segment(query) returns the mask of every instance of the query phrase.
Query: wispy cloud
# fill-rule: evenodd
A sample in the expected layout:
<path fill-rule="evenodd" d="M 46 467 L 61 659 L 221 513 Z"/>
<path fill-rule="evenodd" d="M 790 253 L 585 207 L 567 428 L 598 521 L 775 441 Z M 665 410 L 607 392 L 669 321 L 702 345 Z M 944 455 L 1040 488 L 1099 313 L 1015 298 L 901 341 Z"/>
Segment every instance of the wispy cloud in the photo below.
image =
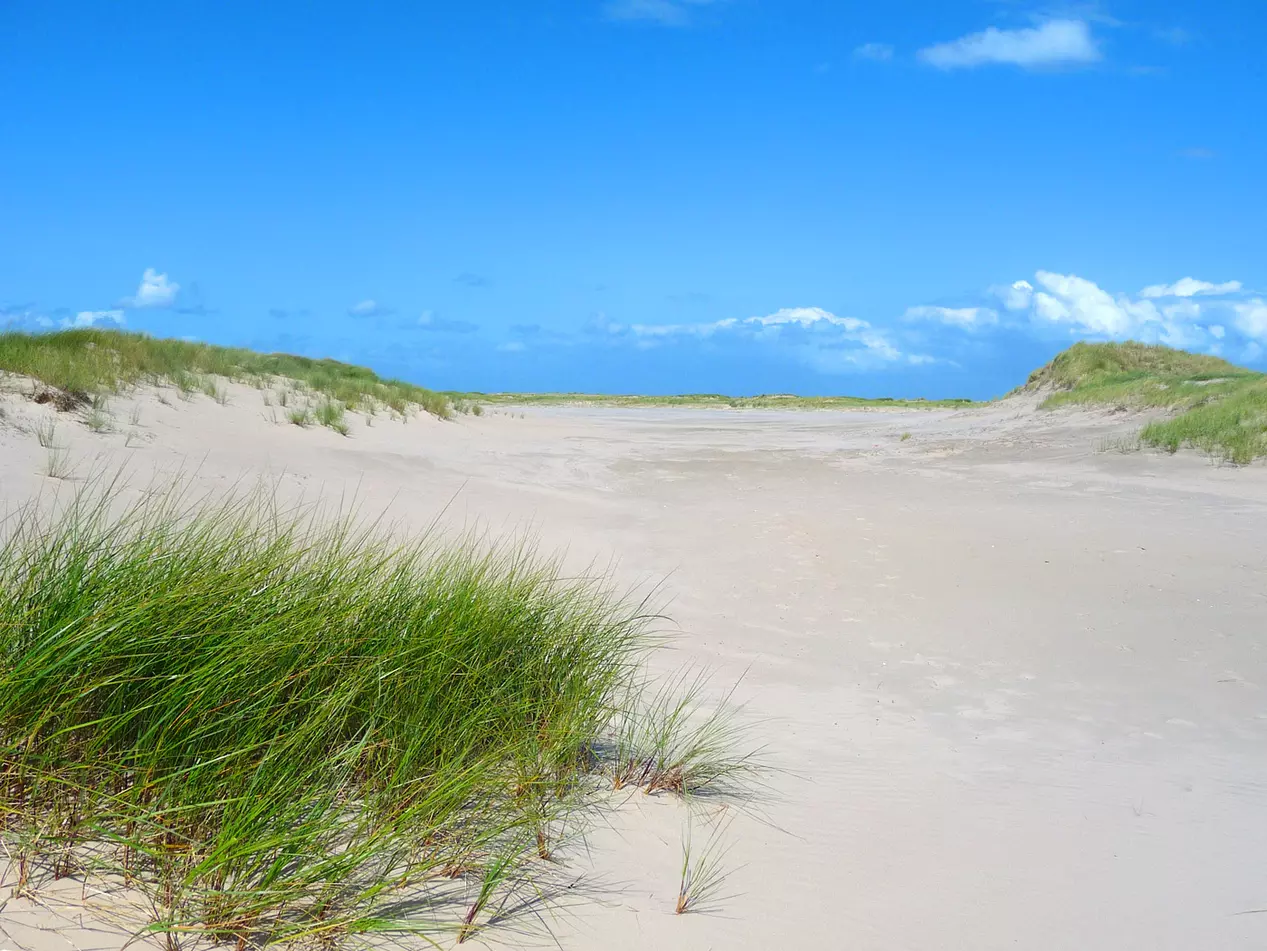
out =
<path fill-rule="evenodd" d="M 471 287 L 480 288 L 486 288 L 492 286 L 493 282 L 490 278 L 476 273 L 468 272 L 463 272 L 454 278 L 455 282 L 461 284 Z"/>
<path fill-rule="evenodd" d="M 686 26 L 691 20 L 692 8 L 707 6 L 716 0 L 608 0 L 603 7 L 604 13 L 607 18 L 620 21 L 647 21 L 669 26 Z"/>
<path fill-rule="evenodd" d="M 1203 147 L 1189 147 L 1180 150 L 1178 154 L 1180 157 L 1197 160 L 1206 160 L 1215 158 L 1216 154 L 1213 150 Z"/>
<path fill-rule="evenodd" d="M 908 307 L 903 316 L 909 320 L 925 320 L 965 329 L 979 329 L 997 324 L 999 315 L 996 310 L 986 307 L 965 307 L 957 308 L 928 305 Z"/>
<path fill-rule="evenodd" d="M 424 311 L 417 321 L 418 328 L 427 331 L 439 333 L 464 334 L 474 333 L 479 329 L 477 325 L 467 321 L 447 319 L 435 316 L 431 311 Z"/>
<path fill-rule="evenodd" d="M 1141 297 L 1151 299 L 1170 297 L 1187 298 L 1200 295 L 1225 295 L 1237 292 L 1243 288 L 1241 282 L 1235 280 L 1217 284 L 1188 277 L 1184 277 L 1172 284 L 1161 284 L 1146 286 L 1140 293 Z"/>
<path fill-rule="evenodd" d="M 365 318 L 387 316 L 393 313 L 392 309 L 373 299 L 365 299 L 351 306 L 348 311 L 350 316 Z"/>
<path fill-rule="evenodd" d="M 120 301 L 120 306 L 132 309 L 161 308 L 169 307 L 175 302 L 181 286 L 169 280 L 167 274 L 158 272 L 155 268 L 147 268 L 144 272 L 139 286 L 135 294 Z"/>
<path fill-rule="evenodd" d="M 994 27 L 922 49 L 916 55 L 926 63 L 940 69 L 970 68 L 990 64 L 1008 64 L 1026 68 L 1036 68 L 1093 63 L 1102 57 L 1087 21 L 1080 19 L 1050 19 L 1036 26 L 1016 29 L 999 29 Z"/>
<path fill-rule="evenodd" d="M 886 43 L 870 42 L 854 48 L 853 54 L 855 58 L 881 62 L 892 60 L 895 51 L 893 46 Z"/>
<path fill-rule="evenodd" d="M 822 372 L 837 373 L 853 370 L 872 369 L 899 362 L 918 363 L 931 359 L 924 355 L 904 353 L 889 335 L 858 318 L 838 315 L 819 307 L 789 307 L 766 315 L 743 318 L 726 318 L 710 322 L 663 324 L 637 323 L 626 326 L 608 321 L 601 315 L 590 321 L 589 330 L 613 339 L 630 341 L 644 349 L 686 339 L 719 343 L 741 343 L 766 348 L 773 353 L 784 352 Z"/>

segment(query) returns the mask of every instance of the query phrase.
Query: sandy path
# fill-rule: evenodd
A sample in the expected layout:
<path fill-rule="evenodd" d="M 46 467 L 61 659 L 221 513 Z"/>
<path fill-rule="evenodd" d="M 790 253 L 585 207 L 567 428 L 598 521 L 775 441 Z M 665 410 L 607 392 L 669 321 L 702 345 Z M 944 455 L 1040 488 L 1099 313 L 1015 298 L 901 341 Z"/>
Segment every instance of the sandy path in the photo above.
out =
<path fill-rule="evenodd" d="M 293 491 L 334 493 L 355 486 L 363 505 L 424 525 L 446 504 L 449 523 L 478 520 L 498 531 L 533 522 L 548 547 L 566 545 L 576 561 L 617 559 L 622 579 L 667 579 L 682 637 L 660 665 L 706 664 L 721 688 L 735 681 L 775 772 L 759 818 L 744 813 L 733 822 L 729 899 L 715 915 L 672 916 L 683 816 L 678 807 L 637 796 L 570 858 L 584 884 L 549 923 L 562 948 L 1229 949 L 1267 947 L 1267 902 L 1267 467 L 1219 468 L 1197 458 L 1095 451 L 1138 424 L 1118 417 L 1036 414 L 1024 402 L 973 412 L 810 413 L 667 410 L 527 409 L 445 424 L 425 419 L 354 427 L 353 438 L 271 423 L 256 391 L 234 387 L 230 404 L 143 399 L 135 435 L 95 435 L 63 423 L 58 433 L 83 471 L 128 462 L 139 472 L 195 467 L 209 485 L 267 469 Z M 63 484 L 40 475 L 46 454 L 26 428 L 42 409 L 8 400 L 8 425 L 0 428 L 0 497 L 7 506 Z M 4 927 L 21 947 L 70 947 L 57 936 L 22 930 L 48 912 L 27 910 Z M 118 946 L 83 932 L 72 935 L 81 948 Z M 555 946 L 541 934 L 505 942 Z"/>

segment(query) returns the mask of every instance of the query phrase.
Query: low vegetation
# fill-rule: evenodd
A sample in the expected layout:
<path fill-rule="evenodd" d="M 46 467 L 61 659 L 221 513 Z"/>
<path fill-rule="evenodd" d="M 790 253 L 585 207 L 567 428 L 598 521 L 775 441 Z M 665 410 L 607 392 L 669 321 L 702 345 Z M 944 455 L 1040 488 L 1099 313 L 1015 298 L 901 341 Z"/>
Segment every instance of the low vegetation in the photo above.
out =
<path fill-rule="evenodd" d="M 629 697 L 646 695 L 639 672 L 653 615 L 644 604 L 620 598 L 604 581 L 566 575 L 525 546 L 491 548 L 430 538 L 412 539 L 310 509 L 285 509 L 269 493 L 198 500 L 175 490 L 149 490 L 127 505 L 118 487 L 86 488 L 59 507 L 33 505 L 7 524 L 0 546 L 0 838 L 16 869 L 18 893 L 31 891 L 41 878 L 80 875 L 129 884 L 145 893 L 154 911 L 148 931 L 164 935 L 170 948 L 197 936 L 244 947 L 306 939 L 327 948 L 345 936 L 396 930 L 464 940 L 491 921 L 526 882 L 543 897 L 559 829 L 575 827 L 618 766 L 609 753 L 656 765 L 632 782 L 661 793 L 709 787 L 740 769 L 727 763 L 722 722 L 706 711 L 696 737 L 681 715 L 699 699 L 693 681 L 680 703 L 659 692 L 634 714 L 623 708 Z M 688 907 L 706 895 L 711 874 L 696 864 L 681 901 Z"/>
<path fill-rule="evenodd" d="M 1194 354 L 1162 346 L 1129 342 L 1098 344 L 1079 343 L 1058 355 L 1052 362 L 1033 373 L 1023 390 L 1051 391 L 1042 404 L 1045 409 L 1068 405 L 1099 405 L 1129 409 L 1164 409 L 1175 415 L 1148 423 L 1139 434 L 1141 443 L 1173 452 L 1183 447 L 1193 447 L 1230 462 L 1245 463 L 1267 455 L 1267 375 L 1239 367 L 1217 357 Z"/>
<path fill-rule="evenodd" d="M 690 407 L 736 409 L 820 409 L 959 408 L 977 405 L 970 399 L 925 400 L 921 399 L 869 398 L 837 396 L 827 397 L 805 397 L 790 395 L 763 395 L 747 397 L 733 397 L 715 394 L 691 394 L 658 396 L 642 395 L 617 395 L 566 393 L 490 393 L 473 392 L 448 394 L 456 400 L 475 401 L 490 405 L 587 405 L 609 407 Z"/>
<path fill-rule="evenodd" d="M 443 395 L 400 380 L 382 379 L 369 369 L 326 359 L 318 360 L 284 354 L 265 354 L 247 350 L 111 330 L 81 329 L 50 333 L 32 334 L 10 331 L 0 332 L 0 372 L 23 375 L 52 388 L 59 399 L 86 402 L 93 395 L 112 393 L 137 384 L 170 384 L 189 397 L 200 391 L 222 403 L 228 399 L 216 377 L 259 384 L 277 377 L 298 382 L 313 394 L 337 402 L 350 411 L 382 405 L 401 415 L 413 406 L 445 419 L 453 413 L 451 401 Z"/>
<path fill-rule="evenodd" d="M 679 876 L 679 888 L 674 910 L 679 915 L 694 912 L 706 912 L 715 909 L 722 899 L 728 871 L 726 864 L 729 853 L 726 837 L 731 817 L 724 817 L 715 823 L 703 845 L 697 848 L 693 843 L 693 828 L 689 824 L 682 835 L 682 859 Z"/>

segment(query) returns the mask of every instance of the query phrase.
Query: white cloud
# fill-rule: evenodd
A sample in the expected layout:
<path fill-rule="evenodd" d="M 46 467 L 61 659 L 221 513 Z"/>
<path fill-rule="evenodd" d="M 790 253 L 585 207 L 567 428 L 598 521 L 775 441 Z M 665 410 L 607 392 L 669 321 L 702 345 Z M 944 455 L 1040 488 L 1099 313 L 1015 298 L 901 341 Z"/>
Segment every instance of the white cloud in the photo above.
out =
<path fill-rule="evenodd" d="M 929 320 L 967 329 L 974 329 L 996 324 L 998 320 L 998 313 L 991 308 L 977 307 L 952 308 L 948 307 L 922 305 L 907 308 L 903 317 L 915 320 Z"/>
<path fill-rule="evenodd" d="M 144 272 L 137 292 L 130 297 L 125 298 L 120 302 L 121 306 L 134 309 L 153 308 L 163 308 L 171 306 L 174 302 L 180 289 L 180 285 L 170 281 L 165 273 L 160 273 L 152 268 L 147 268 Z"/>
<path fill-rule="evenodd" d="M 673 26 L 683 26 L 689 23 L 691 7 L 709 5 L 715 0 L 608 0 L 604 7 L 604 12 L 608 19 L 630 21 L 642 20 Z"/>
<path fill-rule="evenodd" d="M 931 46 L 919 51 L 919 58 L 930 65 L 942 69 L 969 68 L 993 63 L 1009 64 L 1029 68 L 1096 62 L 1101 55 L 1087 23 L 1077 19 L 1051 19 L 1035 27 L 1007 30 L 992 27 L 956 40 Z"/>
<path fill-rule="evenodd" d="M 391 309 L 381 304 L 373 299 L 365 299 L 351 306 L 348 311 L 350 316 L 359 317 L 366 317 L 385 316 L 392 313 Z"/>
<path fill-rule="evenodd" d="M 786 346 L 804 362 L 823 372 L 834 372 L 880 366 L 902 360 L 919 360 L 903 354 L 885 333 L 858 318 L 837 315 L 820 307 L 794 307 L 781 309 L 770 314 L 745 318 L 728 318 L 706 323 L 682 324 L 634 324 L 627 328 L 638 346 L 644 349 L 673 338 L 693 337 L 699 339 L 729 337 L 774 346 Z M 605 325 L 609 332 L 620 334 L 626 329 L 618 325 Z"/>
<path fill-rule="evenodd" d="M 1171 284 L 1161 284 L 1146 286 L 1140 293 L 1140 297 L 1152 299 L 1167 297 L 1176 297 L 1187 298 L 1197 295 L 1220 295 L 1238 292 L 1242 287 L 1241 282 L 1233 280 L 1220 284 L 1197 280 L 1191 277 L 1185 277 Z"/>
<path fill-rule="evenodd" d="M 747 318 L 743 323 L 749 325 L 759 325 L 763 327 L 772 327 L 794 325 L 807 328 L 815 325 L 839 327 L 849 331 L 855 331 L 868 327 L 867 322 L 851 317 L 839 317 L 821 308 L 815 307 L 801 307 L 799 308 L 783 308 L 770 315 Z"/>
<path fill-rule="evenodd" d="M 1033 298 L 1034 288 L 1027 280 L 1018 280 L 997 294 L 1003 298 L 1004 306 L 1010 311 L 1027 310 Z"/>
<path fill-rule="evenodd" d="M 892 45 L 885 43 L 870 42 L 854 48 L 853 55 L 857 58 L 882 62 L 891 60 L 895 51 Z"/>
<path fill-rule="evenodd" d="M 1156 288 L 1146 288 L 1139 297 L 1110 293 L 1086 278 L 1038 270 L 1033 283 L 1022 280 L 1008 286 L 991 288 L 991 293 L 1003 301 L 1011 323 L 1027 317 L 1032 325 L 1061 327 L 1073 336 L 1095 339 L 1135 339 L 1187 349 L 1212 349 L 1223 337 L 1227 328 L 1216 318 L 1232 316 L 1232 302 L 1216 300 L 1197 301 L 1190 298 L 1196 294 L 1212 294 L 1239 289 L 1239 282 L 1215 285 L 1186 278 L 1171 285 L 1157 285 L 1165 294 L 1149 294 Z"/>
<path fill-rule="evenodd" d="M 64 318 L 61 322 L 63 328 L 82 328 L 91 327 L 101 324 L 113 324 L 120 327 L 125 323 L 124 312 L 119 309 L 96 311 L 80 311 L 73 317 Z"/>
<path fill-rule="evenodd" d="M 1238 303 L 1231 305 L 1235 315 L 1235 325 L 1245 336 L 1262 341 L 1267 341 L 1267 302 L 1259 297 L 1249 301 Z"/>

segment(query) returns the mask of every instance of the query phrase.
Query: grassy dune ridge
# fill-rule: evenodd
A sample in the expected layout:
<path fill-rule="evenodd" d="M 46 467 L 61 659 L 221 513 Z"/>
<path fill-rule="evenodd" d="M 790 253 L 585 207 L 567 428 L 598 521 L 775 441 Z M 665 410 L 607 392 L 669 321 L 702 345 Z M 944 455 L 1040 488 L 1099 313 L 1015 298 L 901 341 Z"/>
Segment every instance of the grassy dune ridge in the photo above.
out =
<path fill-rule="evenodd" d="M 521 393 L 437 392 L 399 380 L 381 379 L 371 370 L 334 361 L 255 352 L 109 330 L 83 329 L 44 334 L 0 332 L 0 371 L 30 377 L 58 390 L 59 406 L 88 405 L 88 396 L 113 392 L 138 383 L 173 383 L 184 391 L 200 389 L 221 399 L 213 381 L 217 376 L 264 385 L 286 379 L 323 399 L 320 403 L 288 406 L 285 393 L 279 394 L 288 419 L 297 425 L 321 424 L 347 435 L 344 410 L 373 412 L 380 405 L 402 414 L 410 405 L 447 419 L 455 412 L 481 414 L 483 405 L 586 405 L 610 407 L 688 407 L 742 409 L 955 409 L 980 405 L 970 400 L 870 399 L 840 396 L 810 397 L 771 394 L 739 398 L 717 394 L 627 395 L 565 393 Z M 1075 344 L 1034 373 L 1018 391 L 1044 391 L 1043 409 L 1075 404 L 1168 410 L 1174 418 L 1149 423 L 1140 433 L 1141 443 L 1171 451 L 1190 446 L 1230 462 L 1246 463 L 1267 454 L 1267 376 L 1212 356 L 1194 354 L 1162 346 L 1130 343 Z"/>
<path fill-rule="evenodd" d="M 1052 362 L 1034 372 L 1022 390 L 1051 391 L 1041 406 L 1049 409 L 1065 405 L 1097 405 L 1136 409 L 1164 409 L 1172 412 L 1174 417 L 1149 423 L 1140 431 L 1140 442 L 1172 452 L 1190 446 L 1231 462 L 1246 463 L 1267 454 L 1267 375 L 1243 368 L 1214 356 L 1194 354 L 1162 346 L 1130 342 L 1097 344 L 1078 343 L 1055 357 Z"/>
<path fill-rule="evenodd" d="M 42 334 L 0 332 L 0 371 L 29 377 L 69 394 L 95 395 L 142 383 L 169 383 L 185 389 L 202 389 L 201 377 L 218 377 L 259 383 L 277 378 L 295 381 L 352 411 L 379 404 L 402 414 L 411 405 L 445 419 L 455 410 L 449 397 L 407 382 L 381 378 L 367 368 L 328 359 L 313 359 L 285 354 L 271 354 L 112 330 L 81 329 Z"/>
<path fill-rule="evenodd" d="M 182 935 L 200 935 L 245 946 L 393 929 L 467 937 L 527 883 L 545 894 L 559 835 L 581 823 L 604 784 L 689 793 L 733 776 L 744 760 L 726 761 L 724 718 L 709 714 L 692 730 L 694 696 L 660 709 L 641 700 L 642 664 L 655 615 L 644 602 L 623 598 L 602 578 L 569 578 L 525 545 L 507 547 L 397 536 L 351 517 L 280 505 L 266 490 L 238 497 L 194 498 L 176 488 L 153 490 L 124 505 L 117 487 L 87 488 L 57 509 L 33 504 L 4 526 L 0 550 L 0 836 L 16 867 L 19 894 L 41 878 L 91 873 L 141 889 L 154 908 L 152 927 L 175 946 Z"/>

